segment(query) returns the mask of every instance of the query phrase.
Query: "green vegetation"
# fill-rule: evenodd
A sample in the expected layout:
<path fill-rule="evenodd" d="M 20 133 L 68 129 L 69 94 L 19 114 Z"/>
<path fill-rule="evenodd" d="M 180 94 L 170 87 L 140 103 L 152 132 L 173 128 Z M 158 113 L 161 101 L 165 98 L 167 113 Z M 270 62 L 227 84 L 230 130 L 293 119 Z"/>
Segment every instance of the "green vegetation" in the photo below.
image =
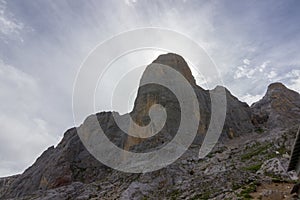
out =
<path fill-rule="evenodd" d="M 242 187 L 238 184 L 233 183 L 232 188 L 233 190 L 237 190 Z"/>
<path fill-rule="evenodd" d="M 261 167 L 262 163 L 257 163 L 259 164 L 255 164 L 247 167 L 241 168 L 246 171 L 257 172 Z"/>
<path fill-rule="evenodd" d="M 264 129 L 263 129 L 260 127 L 256 129 L 256 132 L 260 134 L 264 132 Z"/>
<path fill-rule="evenodd" d="M 260 154 L 262 154 L 266 153 L 265 151 L 269 149 L 271 146 L 271 144 L 267 144 L 267 145 L 260 146 L 256 145 L 254 145 L 250 148 L 250 152 L 245 154 L 241 156 L 241 160 L 244 161 L 251 159 L 251 158 Z"/>
<path fill-rule="evenodd" d="M 208 158 L 212 158 L 214 156 L 213 153 L 210 152 L 207 156 Z"/>
<path fill-rule="evenodd" d="M 250 194 L 254 192 L 256 192 L 256 191 L 258 184 L 257 182 L 253 182 L 248 185 L 244 187 L 243 188 L 241 192 L 239 193 L 238 197 L 240 197 L 244 200 L 248 200 L 253 199 L 251 195 Z"/>
<path fill-rule="evenodd" d="M 270 153 L 271 154 L 266 155 L 265 160 L 268 160 L 273 158 L 277 156 L 277 155 L 274 151 Z"/>
<path fill-rule="evenodd" d="M 273 182 L 278 183 L 283 181 L 282 178 L 278 175 L 271 173 L 266 172 L 265 175 L 271 177 Z"/>
<path fill-rule="evenodd" d="M 215 189 L 211 188 L 208 190 L 202 191 L 201 193 L 197 194 L 195 194 L 192 198 L 191 196 L 190 200 L 206 200 L 210 199 L 212 195 L 218 193 L 219 191 Z"/>
<path fill-rule="evenodd" d="M 172 191 L 170 194 L 170 198 L 173 200 L 174 200 L 178 199 L 181 192 L 177 189 L 177 190 Z"/>
<path fill-rule="evenodd" d="M 280 154 L 281 155 L 285 154 L 287 151 L 287 150 L 283 144 L 278 150 L 278 151 Z"/>
<path fill-rule="evenodd" d="M 197 194 L 190 199 L 192 200 L 208 200 L 210 197 L 210 192 L 204 192 L 206 193 L 198 194 Z"/>

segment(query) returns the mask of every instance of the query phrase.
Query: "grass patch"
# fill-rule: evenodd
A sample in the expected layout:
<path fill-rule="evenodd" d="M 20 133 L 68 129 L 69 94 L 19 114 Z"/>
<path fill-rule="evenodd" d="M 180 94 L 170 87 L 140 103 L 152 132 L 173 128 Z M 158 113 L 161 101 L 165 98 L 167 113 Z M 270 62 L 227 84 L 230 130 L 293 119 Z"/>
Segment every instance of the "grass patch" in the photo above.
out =
<path fill-rule="evenodd" d="M 244 161 L 251 159 L 253 157 L 257 156 L 257 155 L 265 153 L 265 151 L 269 149 L 272 146 L 269 144 L 266 145 L 258 147 L 256 145 L 250 149 L 252 149 L 252 151 L 241 156 L 241 160 Z"/>
<path fill-rule="evenodd" d="M 285 154 L 287 151 L 287 150 L 283 144 L 278 150 L 278 151 L 280 154 L 281 155 Z"/>
<path fill-rule="evenodd" d="M 262 163 L 259 163 L 257 164 L 245 167 L 242 168 L 243 170 L 248 171 L 254 172 L 254 173 L 258 171 L 261 167 Z"/>
<path fill-rule="evenodd" d="M 254 192 L 256 192 L 256 191 L 258 184 L 257 182 L 253 182 L 251 183 L 243 188 L 243 189 L 238 196 L 243 198 L 245 200 L 249 200 L 254 198 L 250 195 L 250 194 Z"/>
<path fill-rule="evenodd" d="M 208 200 L 210 197 L 210 192 L 205 192 L 201 194 L 197 194 L 191 198 L 189 199 L 192 200 Z"/>
<path fill-rule="evenodd" d="M 181 193 L 178 189 L 173 191 L 170 193 L 170 199 L 174 200 L 178 199 Z"/>
<path fill-rule="evenodd" d="M 232 190 L 237 190 L 242 187 L 241 186 L 241 185 L 233 183 L 232 188 Z"/>
<path fill-rule="evenodd" d="M 277 183 L 279 183 L 283 181 L 281 177 L 278 175 L 271 173 L 266 172 L 265 175 L 271 177 L 272 178 L 272 182 Z"/>
<path fill-rule="evenodd" d="M 208 153 L 206 157 L 210 158 L 214 157 L 213 153 L 210 152 L 209 155 Z"/>
<path fill-rule="evenodd" d="M 255 131 L 260 134 L 264 133 L 264 129 L 260 127 L 255 130 Z"/>

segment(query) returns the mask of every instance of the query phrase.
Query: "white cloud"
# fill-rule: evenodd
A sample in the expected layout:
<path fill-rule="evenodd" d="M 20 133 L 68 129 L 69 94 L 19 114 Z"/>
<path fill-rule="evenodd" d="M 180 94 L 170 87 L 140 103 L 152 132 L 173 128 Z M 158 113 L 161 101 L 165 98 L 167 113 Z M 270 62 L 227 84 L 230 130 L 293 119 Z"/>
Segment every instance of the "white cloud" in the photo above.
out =
<path fill-rule="evenodd" d="M 274 71 L 270 71 L 267 75 L 267 76 L 269 79 L 271 81 L 277 77 L 277 73 Z"/>
<path fill-rule="evenodd" d="M 135 5 L 133 4 L 137 3 L 137 0 L 125 0 L 125 3 L 130 6 Z"/>
<path fill-rule="evenodd" d="M 237 71 L 236 69 L 234 76 L 234 79 L 239 79 L 244 77 L 248 78 L 252 78 L 255 72 L 257 71 L 255 67 L 253 70 L 250 66 L 244 65 L 242 66 L 237 67 Z"/>
<path fill-rule="evenodd" d="M 245 58 L 243 61 L 244 64 L 246 65 L 250 65 L 250 60 Z"/>
<path fill-rule="evenodd" d="M 300 77 L 298 77 L 298 79 L 293 80 L 291 84 L 288 85 L 288 87 L 298 92 L 299 94 L 300 92 Z"/>
<path fill-rule="evenodd" d="M 234 73 L 234 79 L 247 78 L 249 79 L 262 76 L 266 76 L 270 79 L 274 78 L 277 75 L 275 71 L 267 72 L 265 72 L 265 70 L 270 61 L 266 61 L 261 64 L 262 65 L 254 66 L 249 65 L 251 64 L 250 60 L 246 59 L 243 60 L 244 65 L 240 66 L 239 65 Z"/>
<path fill-rule="evenodd" d="M 8 11 L 7 9 L 7 5 L 6 1 L 2 0 L 0 2 L 0 38 L 6 37 L 13 38 L 11 37 L 16 37 L 22 40 L 22 39 L 20 36 L 20 31 L 24 28 L 24 24 L 16 19 L 13 14 Z"/>
<path fill-rule="evenodd" d="M 292 70 L 288 73 L 287 73 L 286 77 L 289 78 L 299 78 L 300 76 L 300 70 L 296 70 L 294 69 Z"/>
<path fill-rule="evenodd" d="M 251 104 L 256 102 L 260 100 L 263 96 L 264 95 L 252 95 L 248 93 L 247 94 L 241 97 L 240 100 L 244 102 L 248 103 L 248 105 L 252 105 Z"/>
<path fill-rule="evenodd" d="M 16 125 L 0 133 L 0 137 L 10 137 L 7 145 L 2 141 L 0 145 L 1 150 L 0 157 L 1 161 L 0 174 L 9 174 L 26 168 L 25 161 L 9 159 L 3 152 L 7 152 L 12 157 L 18 156 L 18 143 L 10 143 L 15 138 L 20 138 L 29 133 L 33 135 L 27 145 L 37 146 L 35 151 L 30 147 L 31 155 L 23 158 L 29 163 L 49 145 L 45 144 L 44 149 L 34 140 L 42 135 L 41 141 L 52 139 L 48 134 L 61 135 L 67 126 L 72 126 L 71 106 L 71 95 L 73 79 L 80 63 L 94 46 L 100 42 L 118 33 L 128 30 L 147 26 L 161 27 L 178 31 L 190 37 L 206 49 L 219 68 L 221 74 L 227 74 L 222 77 L 230 90 L 235 90 L 236 95 L 249 104 L 257 99 L 269 83 L 268 76 L 271 70 L 277 73 L 276 81 L 280 77 L 281 73 L 278 66 L 286 66 L 287 62 L 294 65 L 299 63 L 298 49 L 299 45 L 298 32 L 292 32 L 293 27 L 289 25 L 299 21 L 281 20 L 290 29 L 275 30 L 276 26 L 269 27 L 262 19 L 281 17 L 284 15 L 265 15 L 265 10 L 263 6 L 244 4 L 242 6 L 238 4 L 233 7 L 245 11 L 242 16 L 238 16 L 226 3 L 205 1 L 201 2 L 161 1 L 150 1 L 124 0 L 124 2 L 108 2 L 97 1 L 78 8 L 71 6 L 63 1 L 28 1 L 26 5 L 29 9 L 25 14 L 24 5 L 11 1 L 6 1 L 0 0 L 0 40 L 12 38 L 21 38 L 28 25 L 32 26 L 36 33 L 26 35 L 25 47 L 14 45 L 6 45 L 0 51 L 9 54 L 8 62 L 15 62 L 14 67 L 6 65 L 0 63 L 0 96 L 2 103 L 0 107 L 1 118 L 11 125 Z M 299 89 L 299 77 L 291 73 L 286 85 L 294 89 Z M 212 77 L 197 77 L 197 82 L 203 84 Z M 282 32 L 287 32 L 296 37 L 286 37 L 282 40 L 277 40 L 284 37 Z M 27 69 L 26 73 L 16 69 L 19 65 Z M 10 6 L 17 8 L 17 13 L 11 13 Z M 20 144 L 20 148 L 25 146 L 25 142 L 17 140 Z M 260 29 L 259 36 L 250 34 Z M 270 59 L 276 66 L 269 68 Z M 42 79 L 38 83 L 34 77 Z M 42 94 L 43 102 L 38 100 Z M 204 69 L 207 65 L 198 65 Z M 17 18 L 26 15 L 23 19 Z M 275 10 L 279 7 L 274 5 Z M 8 133 L 13 136 L 4 135 Z M 58 128 L 53 131 L 53 127 Z"/>
<path fill-rule="evenodd" d="M 300 93 L 300 70 L 295 70 L 295 69 L 293 70 L 286 75 L 286 78 L 290 79 L 290 83 L 286 85 L 290 88 Z"/>
<path fill-rule="evenodd" d="M 260 65 L 259 71 L 261 72 L 265 71 L 264 70 L 270 62 L 271 61 L 267 61 L 263 62 L 263 63 L 264 64 Z"/>
<path fill-rule="evenodd" d="M 44 149 L 44 148 L 53 144 L 56 142 L 56 138 L 48 133 L 51 130 L 45 120 L 40 117 L 39 113 L 43 107 L 40 103 L 40 89 L 37 82 L 34 78 L 10 65 L 5 64 L 0 59 L 0 97 L 1 101 L 0 108 L 0 139 L 1 143 L 0 150 L 0 177 L 18 172 L 22 172 L 23 169 L 31 164 Z"/>

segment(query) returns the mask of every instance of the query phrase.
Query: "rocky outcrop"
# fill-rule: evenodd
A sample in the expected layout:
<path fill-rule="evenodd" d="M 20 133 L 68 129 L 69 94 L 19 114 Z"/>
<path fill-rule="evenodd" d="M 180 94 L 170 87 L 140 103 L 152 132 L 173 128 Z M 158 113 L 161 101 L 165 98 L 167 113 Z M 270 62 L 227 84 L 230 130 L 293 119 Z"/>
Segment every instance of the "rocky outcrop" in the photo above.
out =
<path fill-rule="evenodd" d="M 16 175 L 8 177 L 0 178 L 0 197 L 7 192 L 7 190 L 11 187 L 11 183 L 16 179 L 17 179 L 19 175 Z"/>
<path fill-rule="evenodd" d="M 196 82 L 188 65 L 184 59 L 184 58 L 179 55 L 172 53 L 167 53 L 169 54 L 160 55 L 157 59 L 153 61 L 153 63 L 157 63 L 169 66 L 176 70 L 177 71 L 184 76 L 189 83 L 193 86 L 196 86 Z"/>
<path fill-rule="evenodd" d="M 288 174 L 286 169 L 285 168 L 282 164 L 283 162 L 286 163 L 288 162 L 287 159 L 283 160 L 282 162 L 277 158 L 273 158 L 269 160 L 268 160 L 263 163 L 261 167 L 257 172 L 258 174 L 262 174 L 264 173 L 268 175 L 274 176 L 275 177 L 279 177 L 284 179 L 288 179 L 288 178 L 292 179 L 293 177 Z"/>
<path fill-rule="evenodd" d="M 231 141 L 239 146 L 233 147 L 232 143 L 219 144 L 208 156 L 201 160 L 190 156 L 199 150 L 196 148 L 189 149 L 183 156 L 174 163 L 160 170 L 154 172 L 141 174 L 135 174 L 123 173 L 115 170 L 109 171 L 105 177 L 89 183 L 84 183 L 75 181 L 68 185 L 48 190 L 39 190 L 27 195 L 22 195 L 22 198 L 14 198 L 23 200 L 36 199 L 48 200 L 53 199 L 66 200 L 71 199 L 80 200 L 116 199 L 138 199 L 136 200 L 146 199 L 216 199 L 220 200 L 225 198 L 234 199 L 252 199 L 252 192 L 261 191 L 261 186 L 274 183 L 277 187 L 269 189 L 275 192 L 278 186 L 289 184 L 290 188 L 285 188 L 284 194 L 288 194 L 292 188 L 291 180 L 285 176 L 281 176 L 282 168 L 285 168 L 283 148 L 288 148 L 294 132 L 281 132 L 276 134 L 279 138 L 274 137 L 270 138 L 268 134 L 263 134 L 253 133 L 254 135 L 248 139 L 233 138 Z M 274 192 L 263 194 L 264 197 L 272 199 Z M 277 165 L 277 159 L 280 160 L 281 165 Z M 277 146 L 278 142 L 284 146 Z M 259 174 L 260 169 L 264 172 Z M 279 154 L 275 153 L 279 150 Z"/>
<path fill-rule="evenodd" d="M 36 162 L 23 173 L 13 180 L 9 188 L 4 197 L 8 197 L 21 196 L 32 193 L 37 190 L 41 190 L 43 191 L 67 185 L 77 181 L 84 183 L 92 182 L 96 180 L 100 180 L 107 176 L 110 169 L 97 160 L 86 150 L 77 134 L 76 128 L 71 128 L 65 132 L 63 139 L 55 148 L 53 146 L 48 148 L 36 161 Z M 115 127 L 117 127 L 115 123 L 111 122 L 113 113 L 107 112 L 98 115 L 98 118 L 110 139 L 116 144 L 121 144 L 120 130 Z"/>
<path fill-rule="evenodd" d="M 281 84 L 277 83 L 269 86 L 267 94 L 262 100 L 250 107 L 233 96 L 227 89 L 220 86 L 211 91 L 203 89 L 197 85 L 189 67 L 181 56 L 174 54 L 166 54 L 158 57 L 153 63 L 166 65 L 176 70 L 183 75 L 190 84 L 195 92 L 198 101 L 200 113 L 189 113 L 199 118 L 199 126 L 193 147 L 171 166 L 158 171 L 140 175 L 123 173 L 108 168 L 95 159 L 86 149 L 78 136 L 75 127 L 66 131 L 62 140 L 56 147 L 50 147 L 37 159 L 35 163 L 22 174 L 12 179 L 5 187 L 0 198 L 21 197 L 28 195 L 29 200 L 31 195 L 38 196 L 44 195 L 46 199 L 73 199 L 77 198 L 84 199 L 110 199 L 110 197 L 128 199 L 140 199 L 146 196 L 161 197 L 192 198 L 197 197 L 197 192 L 201 192 L 201 198 L 207 196 L 215 197 L 223 193 L 230 193 L 236 185 L 249 183 L 256 177 L 257 165 L 262 165 L 256 161 L 261 160 L 266 156 L 273 156 L 273 152 L 280 146 L 289 146 L 291 139 L 278 144 L 273 141 L 276 145 L 262 144 L 258 145 L 252 141 L 247 143 L 244 138 L 252 138 L 256 140 L 259 135 L 253 132 L 253 123 L 258 127 L 271 128 L 285 126 L 299 122 L 299 94 L 288 89 Z M 140 86 L 132 112 L 121 116 L 117 113 L 105 112 L 96 114 L 99 123 L 106 135 L 114 144 L 123 149 L 138 152 L 147 152 L 161 147 L 170 141 L 176 133 L 180 123 L 180 116 L 181 112 L 179 102 L 175 95 L 168 88 L 154 84 Z M 195 156 L 198 152 L 211 120 L 211 105 L 210 92 L 218 92 L 219 89 L 224 89 L 226 93 L 227 106 L 225 123 L 221 136 L 222 141 L 235 141 L 237 147 L 233 148 L 220 143 L 208 157 L 201 161 Z M 136 129 L 135 123 L 140 126 L 147 126 L 150 121 L 149 111 L 157 104 L 161 105 L 165 110 L 167 118 L 160 131 L 155 135 L 149 138 L 140 138 L 128 135 L 117 124 L 116 119 L 120 120 L 128 133 L 134 133 Z M 161 120 L 157 120 L 155 124 L 142 132 L 137 132 L 138 136 L 146 136 L 156 131 L 161 124 Z M 90 123 L 91 115 L 86 119 L 81 128 L 88 130 L 94 129 Z M 159 69 L 155 72 L 158 79 L 165 79 L 166 71 Z M 153 65 L 151 63 L 146 69 L 141 79 L 141 83 L 148 78 L 147 74 Z M 127 120 L 130 115 L 134 123 Z M 174 80 L 164 80 L 171 84 Z M 271 136 L 266 136 L 267 140 L 272 140 Z M 215 192 L 210 188 L 218 188 Z M 252 160 L 252 156 L 258 158 Z M 246 165 L 256 165 L 251 167 Z M 203 188 L 199 189 L 200 184 Z M 243 140 L 239 140 L 240 136 Z"/>
<path fill-rule="evenodd" d="M 14 180 L 5 196 L 21 196 L 39 190 L 46 190 L 70 184 L 76 181 L 87 183 L 101 179 L 107 175 L 109 169 L 96 160 L 85 148 L 77 135 L 75 127 L 65 133 L 63 139 L 56 148 L 51 147 L 42 154 L 33 165 L 15 180 Z M 180 121 L 180 107 L 175 95 L 167 88 L 154 84 L 148 84 L 139 88 L 133 111 L 130 113 L 135 123 L 141 126 L 145 126 L 150 122 L 149 111 L 152 105 L 157 104 L 161 105 L 165 108 L 167 116 L 167 120 L 161 131 L 153 137 L 143 139 L 124 134 L 117 125 L 111 113 L 100 113 L 96 115 L 102 128 L 111 141 L 121 148 L 134 151 L 145 152 L 154 148 L 158 148 L 167 143 L 173 138 L 177 131 Z M 211 107 L 209 91 L 201 88 L 197 85 L 189 67 L 185 61 L 181 56 L 174 54 L 166 54 L 158 57 L 153 63 L 166 65 L 176 70 L 183 75 L 193 88 L 199 101 L 200 110 L 199 129 L 194 143 L 200 145 L 204 137 L 210 121 L 210 111 Z M 232 96 L 227 89 L 227 117 L 222 137 L 231 138 L 235 137 L 243 133 L 251 132 L 250 108 L 246 104 L 241 102 L 236 98 Z M 155 71 L 157 78 L 162 80 L 166 78 L 166 71 L 159 69 Z M 148 77 L 148 71 L 151 70 L 151 63 L 146 69 L 141 80 L 141 82 Z M 128 123 L 128 131 L 134 131 L 134 127 Z M 167 80 L 170 84 L 177 80 Z M 125 116 L 119 116 L 115 113 L 120 119 L 125 118 Z M 199 113 L 192 113 L 191 114 L 196 115 Z M 83 127 L 87 125 L 84 122 Z M 138 133 L 142 135 L 147 133 Z"/>
<path fill-rule="evenodd" d="M 225 118 L 224 131 L 222 132 L 225 132 L 227 137 L 232 139 L 232 138 L 240 136 L 244 134 L 251 133 L 254 129 L 253 125 L 251 121 L 251 110 L 247 103 L 239 101 L 236 97 L 231 94 L 229 90 L 226 89 L 227 103 L 226 120 Z"/>
<path fill-rule="evenodd" d="M 175 54 L 169 53 L 170 54 L 161 55 L 152 63 L 156 63 L 169 66 L 181 73 L 183 75 L 193 88 L 197 97 L 199 106 L 200 116 L 199 113 L 189 113 L 199 118 L 199 124 L 198 133 L 194 141 L 194 144 L 201 144 L 211 121 L 211 99 L 210 92 L 214 92 L 221 88 L 226 91 L 227 108 L 226 119 L 222 135 L 222 138 L 231 138 L 236 137 L 242 134 L 251 133 L 253 130 L 253 125 L 251 121 L 251 112 L 250 108 L 247 104 L 240 101 L 235 97 L 225 88 L 218 86 L 212 91 L 202 89 L 201 87 L 197 86 L 190 69 L 184 59 L 180 56 Z M 135 101 L 134 108 L 131 115 L 137 124 L 143 126 L 148 124 L 150 120 L 149 115 L 149 110 L 153 104 L 160 104 L 166 109 L 167 117 L 165 125 L 160 134 L 151 139 L 156 141 L 156 143 L 164 144 L 174 137 L 180 123 L 180 106 L 177 98 L 169 89 L 155 84 L 148 84 L 139 88 L 137 97 Z M 164 80 L 167 72 L 163 69 L 156 71 L 156 79 Z M 135 144 L 143 142 L 143 148 L 145 144 L 144 140 L 129 137 L 128 139 L 129 143 Z M 142 83 L 143 79 L 147 79 L 148 72 L 152 65 L 149 65 L 146 69 L 142 77 L 141 82 Z M 178 80 L 169 80 L 170 85 L 176 81 L 180 81 Z"/>
<path fill-rule="evenodd" d="M 281 83 L 274 83 L 269 85 L 266 93 L 264 97 L 259 101 L 251 106 L 253 117 L 253 122 L 257 127 L 270 129 L 277 128 L 285 128 L 293 126 L 299 126 L 300 110 L 300 97 L 299 93 L 289 89 Z"/>

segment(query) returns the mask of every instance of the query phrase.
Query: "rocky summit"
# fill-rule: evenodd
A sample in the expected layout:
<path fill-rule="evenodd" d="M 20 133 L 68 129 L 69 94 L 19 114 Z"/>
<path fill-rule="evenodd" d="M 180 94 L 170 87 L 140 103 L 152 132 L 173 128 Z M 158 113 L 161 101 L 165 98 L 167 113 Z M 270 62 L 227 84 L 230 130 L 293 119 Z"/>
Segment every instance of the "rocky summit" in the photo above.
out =
<path fill-rule="evenodd" d="M 269 128 L 275 128 L 275 127 L 283 129 L 290 126 L 299 124 L 300 114 L 300 108 L 299 93 L 289 89 L 281 83 L 274 83 L 269 85 L 268 89 L 264 97 L 259 101 L 253 104 L 251 108 L 253 114 L 253 118 L 255 126 L 259 126 Z"/>
<path fill-rule="evenodd" d="M 79 128 L 83 129 L 87 134 L 91 131 L 97 131 L 90 119 L 96 116 L 101 127 L 109 139 L 117 146 L 126 150 L 140 153 L 154 151 L 161 148 L 175 137 L 180 123 L 180 103 L 172 91 L 167 88 L 157 84 L 141 85 L 149 77 L 149 73 L 155 64 L 167 65 L 183 75 L 195 92 L 198 102 L 200 113 L 189 113 L 199 119 L 198 129 L 194 142 L 186 152 L 175 162 L 168 166 L 159 170 L 147 173 L 126 173 L 114 170 L 102 164 L 89 153 L 78 136 L 76 127 L 66 131 L 62 140 L 56 147 L 50 147 L 37 159 L 35 163 L 21 174 L 10 177 L 0 178 L 0 199 L 27 199 L 60 200 L 75 199 L 80 200 L 95 199 L 230 199 L 293 199 L 290 190 L 298 178 L 294 173 L 286 171 L 292 148 L 300 121 L 300 94 L 289 89 L 280 83 L 274 83 L 269 86 L 264 97 L 250 107 L 245 103 L 240 101 L 225 88 L 218 86 L 213 90 L 209 91 L 198 86 L 186 62 L 181 56 L 170 53 L 160 56 L 147 67 L 140 81 L 141 82 L 132 112 L 121 116 L 115 112 L 102 112 L 88 117 Z M 211 119 L 211 110 L 212 106 L 210 92 L 217 92 L 220 88 L 225 91 L 226 99 L 226 117 L 221 136 L 217 144 L 209 154 L 203 159 L 198 158 L 199 150 L 208 129 Z M 151 121 L 149 114 L 152 106 L 157 104 L 163 106 L 167 115 L 166 121 L 157 135 L 147 138 L 135 137 L 126 133 L 136 132 L 136 125 L 145 126 Z M 162 68 L 156 68 L 155 72 L 156 78 L 173 85 L 175 80 L 166 78 L 168 73 Z M 144 132 L 138 132 L 138 136 L 145 136 L 160 126 L 159 121 L 150 130 L 143 128 Z M 125 127 L 126 131 L 118 126 L 116 119 Z M 128 119 L 130 115 L 135 123 Z"/>

